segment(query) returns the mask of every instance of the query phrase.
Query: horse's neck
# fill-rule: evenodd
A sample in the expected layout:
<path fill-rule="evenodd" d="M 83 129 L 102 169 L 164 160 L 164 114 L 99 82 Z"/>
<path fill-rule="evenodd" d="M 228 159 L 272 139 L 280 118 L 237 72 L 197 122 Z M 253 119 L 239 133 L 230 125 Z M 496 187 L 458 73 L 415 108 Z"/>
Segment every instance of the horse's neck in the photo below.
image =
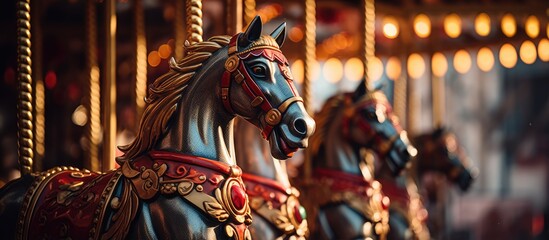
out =
<path fill-rule="evenodd" d="M 201 74 L 195 77 L 186 89 L 178 106 L 178 112 L 172 121 L 173 125 L 157 147 L 161 149 L 173 150 L 187 154 L 206 158 L 226 163 L 230 165 L 234 165 L 233 123 L 234 117 L 224 110 L 219 99 L 216 94 L 217 85 L 221 76 L 222 70 L 217 70 L 213 67 L 209 71 L 212 76 L 206 77 Z M 212 80 L 203 78 L 214 78 Z"/>
<path fill-rule="evenodd" d="M 361 174 L 359 164 L 361 160 L 359 148 L 352 146 L 348 140 L 344 139 L 341 133 L 341 129 L 337 123 L 333 123 L 333 127 L 329 129 L 324 138 L 324 142 L 320 148 L 319 152 L 314 157 L 313 162 L 315 167 L 332 169 L 355 174 Z"/>
<path fill-rule="evenodd" d="M 253 125 L 242 119 L 239 119 L 235 126 L 235 147 L 237 164 L 242 168 L 243 172 L 275 180 L 287 187 L 290 187 L 288 176 L 286 172 L 286 162 L 275 159 L 271 156 L 268 142 L 262 138 L 257 128 Z"/>

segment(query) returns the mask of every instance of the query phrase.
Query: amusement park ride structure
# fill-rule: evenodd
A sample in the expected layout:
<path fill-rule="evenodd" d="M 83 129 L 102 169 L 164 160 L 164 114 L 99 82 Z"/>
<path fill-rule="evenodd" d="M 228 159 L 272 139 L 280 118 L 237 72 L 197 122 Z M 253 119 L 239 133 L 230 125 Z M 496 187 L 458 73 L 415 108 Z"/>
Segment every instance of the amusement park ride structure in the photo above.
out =
<path fill-rule="evenodd" d="M 86 0 L 86 68 L 89 92 L 86 97 L 88 154 L 84 166 L 92 171 L 61 166 L 38 174 L 44 152 L 44 83 L 39 73 L 42 67 L 42 49 L 41 30 L 31 9 L 40 5 L 40 1 L 20 0 L 17 4 L 18 151 L 22 177 L 0 191 L 0 202 L 11 207 L 0 214 L 2 232 L 19 239 L 49 236 L 98 239 L 119 238 L 188 238 L 192 235 L 200 239 L 233 239 L 266 238 L 251 223 L 259 218 L 276 227 L 267 238 L 301 239 L 309 236 L 308 222 L 314 238 L 334 239 L 347 233 L 365 237 L 399 239 L 412 236 L 416 239 L 428 239 L 427 215 L 418 191 L 420 181 L 416 176 L 424 171 L 441 171 L 465 190 L 471 183 L 476 173 L 447 144 L 450 133 L 433 132 L 436 137 L 414 141 L 420 148 L 414 149 L 400 125 L 414 135 L 418 135 L 417 98 L 413 93 L 414 64 L 394 81 L 393 108 L 385 96 L 374 89 L 371 73 L 375 56 L 375 39 L 382 39 L 380 53 L 394 56 L 409 67 L 414 52 L 436 53 L 461 47 L 470 41 L 458 40 L 444 27 L 454 46 L 432 42 L 441 38 L 437 32 L 429 42 L 417 31 L 416 18 L 423 13 L 437 17 L 442 14 L 436 9 L 405 6 L 410 12 L 371 0 L 360 1 L 361 20 L 359 54 L 363 78 L 356 92 L 336 96 L 327 108 L 343 108 L 342 115 L 329 120 L 341 118 L 343 131 L 356 127 L 353 133 L 347 132 L 341 142 L 349 141 L 351 151 L 340 151 L 353 156 L 353 168 L 343 174 L 331 169 L 333 162 L 322 165 L 316 149 L 305 151 L 301 175 L 292 188 L 286 172 L 267 181 L 247 173 L 236 165 L 241 161 L 252 163 L 250 159 L 237 159 L 232 144 L 239 136 L 233 136 L 232 118 L 239 116 L 259 128 L 269 143 L 275 170 L 285 169 L 285 163 L 275 162 L 289 157 L 299 148 L 307 147 L 307 140 L 314 132 L 311 85 L 317 57 L 316 14 L 317 4 L 331 5 L 325 1 L 303 0 L 303 53 L 303 81 L 300 87 L 302 99 L 294 86 L 290 64 L 280 49 L 286 35 L 286 24 L 281 25 L 268 36 L 260 36 L 263 23 L 256 16 L 256 0 L 226 0 L 225 5 L 225 33 L 234 37 L 217 36 L 203 42 L 202 0 L 175 0 L 174 35 L 174 57 L 170 61 L 170 70 L 147 88 L 147 50 L 143 1 L 133 1 L 133 20 L 135 24 L 135 108 L 141 123 L 139 135 L 132 144 L 120 148 L 125 155 L 115 157 L 116 117 L 116 0 L 104 0 L 105 41 L 104 68 L 99 67 L 97 49 L 97 2 Z M 444 80 L 435 71 L 437 60 L 430 61 L 434 126 L 444 126 Z M 490 14 L 509 12 L 539 16 L 546 5 L 537 9 L 501 7 L 481 9 Z M 397 40 L 393 30 L 382 29 L 387 39 L 376 35 L 376 9 L 396 30 Z M 251 189 L 266 191 L 261 181 L 266 181 L 281 191 L 251 196 Z M 355 140 L 353 134 L 365 129 L 372 130 L 372 140 Z M 330 214 L 349 221 L 349 227 L 328 223 Z M 334 183 L 343 181 L 364 184 L 353 191 Z M 403 168 L 406 185 L 399 190 L 394 182 Z M 300 199 L 312 214 L 308 220 L 298 200 L 299 189 L 304 192 Z M 480 11 L 469 6 L 455 11 L 468 15 Z M 442 155 L 430 152 L 433 148 L 423 148 L 426 141 L 442 150 Z M 316 206 L 310 198 L 319 194 L 321 204 L 328 203 L 329 207 Z M 549 44 L 539 40 L 538 53 L 548 50 Z M 183 231 L 166 227 L 174 223 L 186 225 Z M 333 203 L 351 206 L 332 211 Z M 267 74 L 272 73 L 272 84 L 264 84 Z M 326 189 L 313 189 L 319 182 L 327 185 Z M 417 154 L 422 160 L 413 159 L 406 170 L 406 163 Z M 67 215 L 82 214 L 80 221 Z M 522 38 L 504 33 L 516 42 Z M 68 216 L 56 217 L 61 211 Z M 370 225 L 371 234 L 363 229 Z M 376 127 L 378 123 L 392 126 Z M 317 116 L 325 125 L 327 120 Z M 365 198 L 358 202 L 358 194 Z"/>

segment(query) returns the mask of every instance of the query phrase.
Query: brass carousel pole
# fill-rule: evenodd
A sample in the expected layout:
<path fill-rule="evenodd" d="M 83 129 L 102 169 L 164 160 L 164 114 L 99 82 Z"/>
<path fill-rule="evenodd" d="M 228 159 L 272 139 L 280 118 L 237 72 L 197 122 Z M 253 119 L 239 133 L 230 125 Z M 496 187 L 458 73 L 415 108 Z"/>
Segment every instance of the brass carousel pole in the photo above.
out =
<path fill-rule="evenodd" d="M 44 84 L 42 73 L 42 26 L 40 21 L 41 17 L 41 6 L 40 8 L 41 1 L 37 0 L 33 0 L 32 3 L 34 9 L 31 13 L 31 20 L 33 40 L 34 44 L 32 46 L 32 61 L 34 64 L 34 70 L 32 74 L 34 82 L 34 105 L 33 103 L 34 111 L 34 159 L 35 159 L 33 169 L 35 171 L 42 171 L 42 161 L 45 151 L 44 143 L 45 137 L 45 122 L 44 109 L 45 105 Z"/>
<path fill-rule="evenodd" d="M 135 76 L 135 94 L 136 114 L 136 118 L 137 122 L 141 118 L 145 105 L 145 101 L 147 86 L 147 51 L 145 30 L 144 13 L 143 4 L 143 0 L 135 0 L 134 3 L 135 37 L 136 56 L 135 54 L 135 67 L 136 71 Z"/>
<path fill-rule="evenodd" d="M 202 37 L 203 33 L 203 29 L 202 28 L 203 24 L 202 17 L 202 0 L 187 0 L 186 5 L 186 21 L 187 31 L 188 37 L 187 35 L 187 40 L 191 45 L 203 41 Z"/>
<path fill-rule="evenodd" d="M 29 174 L 32 172 L 33 158 L 33 113 L 32 104 L 33 100 L 32 91 L 32 86 L 31 49 L 30 0 L 19 0 L 17 3 L 17 59 L 18 95 L 17 115 L 18 119 L 18 157 L 22 175 Z"/>
<path fill-rule="evenodd" d="M 363 14 L 363 21 L 361 34 L 362 34 L 363 43 L 361 47 L 361 56 L 364 67 L 364 75 L 366 87 L 368 89 L 372 89 L 372 83 L 370 78 L 368 69 L 369 61 L 374 58 L 375 54 L 375 0 L 363 0 L 362 5 L 361 13 Z"/>
<path fill-rule="evenodd" d="M 183 57 L 183 50 L 185 39 L 185 35 L 186 35 L 184 30 L 185 22 L 184 14 L 185 10 L 185 5 L 184 0 L 175 0 L 175 8 L 174 31 L 175 35 L 174 44 L 174 56 L 177 61 Z"/>
<path fill-rule="evenodd" d="M 104 118 L 103 151 L 103 156 L 101 169 L 103 172 L 114 168 L 115 153 L 116 125 L 116 43 L 116 29 L 117 25 L 116 12 L 116 0 L 105 0 L 106 7 L 105 16 L 106 30 L 105 34 L 106 38 L 105 68 L 104 83 L 103 90 L 104 88 L 103 114 Z"/>
<path fill-rule="evenodd" d="M 99 82 L 100 73 L 98 65 L 97 48 L 97 8 L 95 1 L 86 1 L 86 48 L 87 62 L 88 86 L 89 96 L 87 96 L 86 106 L 88 113 L 87 137 L 89 156 L 83 166 L 93 171 L 100 171 L 99 150 L 99 145 L 101 141 L 101 126 L 100 111 L 101 107 L 100 98 L 100 80 Z"/>
<path fill-rule="evenodd" d="M 316 61 L 316 4 L 315 0 L 305 0 L 305 43 L 304 66 L 304 78 L 302 86 L 302 96 L 304 105 L 307 112 L 311 115 L 313 114 L 311 106 L 311 93 L 310 84 L 312 79 L 314 68 Z M 305 154 L 304 159 L 304 177 L 306 182 L 310 181 L 312 174 L 312 163 L 310 157 Z"/>
<path fill-rule="evenodd" d="M 243 26 L 242 18 L 243 12 L 243 6 L 242 0 L 226 0 L 226 9 L 227 23 L 226 21 L 227 27 L 226 25 L 227 32 L 225 32 L 229 35 L 233 35 L 242 30 Z M 255 6 L 255 1 L 253 1 L 254 3 L 253 5 Z M 251 1 L 246 1 L 246 3 L 250 2 Z M 249 24 L 249 21 L 245 22 Z"/>

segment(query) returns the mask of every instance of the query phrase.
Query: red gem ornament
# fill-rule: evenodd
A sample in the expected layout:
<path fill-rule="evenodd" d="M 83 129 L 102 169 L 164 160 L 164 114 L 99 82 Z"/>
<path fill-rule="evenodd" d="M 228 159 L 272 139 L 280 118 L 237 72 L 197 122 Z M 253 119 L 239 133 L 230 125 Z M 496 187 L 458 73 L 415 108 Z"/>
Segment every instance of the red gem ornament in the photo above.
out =
<path fill-rule="evenodd" d="M 300 207 L 298 204 L 295 204 L 293 208 L 293 211 L 294 217 L 299 225 L 303 220 L 303 218 L 301 214 Z"/>
<path fill-rule="evenodd" d="M 246 203 L 246 193 L 241 186 L 234 184 L 236 185 L 231 186 L 231 199 L 236 209 L 240 210 L 243 209 Z"/>

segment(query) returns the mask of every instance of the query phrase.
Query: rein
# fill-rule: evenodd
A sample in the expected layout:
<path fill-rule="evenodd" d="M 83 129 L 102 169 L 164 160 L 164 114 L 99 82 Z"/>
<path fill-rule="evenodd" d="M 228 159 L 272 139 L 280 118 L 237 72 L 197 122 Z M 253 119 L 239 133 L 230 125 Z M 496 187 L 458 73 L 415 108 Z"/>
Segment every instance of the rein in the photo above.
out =
<path fill-rule="evenodd" d="M 225 69 L 221 81 L 221 97 L 223 105 L 228 112 L 234 113 L 230 100 L 230 89 L 233 78 L 235 83 L 240 85 L 248 96 L 253 107 L 260 107 L 266 123 L 262 130 L 263 137 L 267 139 L 274 127 L 278 126 L 287 110 L 290 105 L 297 102 L 303 102 L 303 99 L 297 95 L 289 68 L 289 63 L 278 47 L 275 47 L 276 43 L 272 44 L 252 44 L 252 46 L 246 49 L 239 49 L 237 43 L 239 38 L 242 34 L 241 33 L 232 37 L 229 43 L 228 53 L 229 57 L 225 63 Z M 276 107 L 267 98 L 261 89 L 250 75 L 243 62 L 247 58 L 262 56 L 272 61 L 276 61 L 279 68 L 282 74 L 286 80 L 292 91 L 293 96 L 287 99 Z"/>

